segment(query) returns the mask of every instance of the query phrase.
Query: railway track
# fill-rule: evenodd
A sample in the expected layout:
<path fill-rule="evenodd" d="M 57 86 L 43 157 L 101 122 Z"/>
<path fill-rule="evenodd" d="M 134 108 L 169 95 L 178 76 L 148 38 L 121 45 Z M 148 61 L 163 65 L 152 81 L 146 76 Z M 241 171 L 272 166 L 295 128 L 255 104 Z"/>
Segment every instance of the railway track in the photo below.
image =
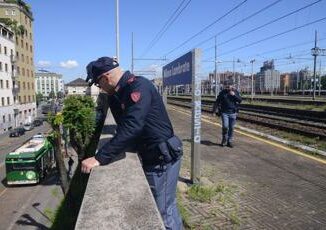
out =
<path fill-rule="evenodd" d="M 282 117 L 292 118 L 294 119 L 314 122 L 318 123 L 322 123 L 326 124 L 326 111 L 318 111 L 304 110 L 296 109 L 282 108 L 281 105 L 279 107 L 273 106 L 264 106 L 248 104 L 240 104 L 239 107 L 241 111 L 248 111 L 257 113 L 266 114 Z M 190 97 L 180 96 L 169 96 L 168 99 L 181 101 L 185 102 L 185 103 L 190 101 Z M 205 97 L 206 98 L 202 98 L 202 105 L 209 105 L 211 106 L 214 101 L 213 97 L 212 99 Z"/>
<path fill-rule="evenodd" d="M 238 116 L 238 119 L 243 121 L 252 123 L 279 130 L 286 131 L 290 133 L 294 133 L 304 135 L 304 136 L 316 138 L 317 137 L 320 139 L 326 140 L 326 124 L 319 122 L 306 121 L 301 119 L 293 118 L 287 116 L 266 114 L 261 111 L 257 112 L 249 111 L 241 111 Z M 179 100 L 174 98 L 172 99 L 168 99 L 168 103 L 174 105 L 189 108 L 191 107 L 190 99 L 186 100 Z M 202 111 L 206 112 L 211 113 L 212 109 L 212 102 L 210 103 L 203 101 L 202 104 Z"/>

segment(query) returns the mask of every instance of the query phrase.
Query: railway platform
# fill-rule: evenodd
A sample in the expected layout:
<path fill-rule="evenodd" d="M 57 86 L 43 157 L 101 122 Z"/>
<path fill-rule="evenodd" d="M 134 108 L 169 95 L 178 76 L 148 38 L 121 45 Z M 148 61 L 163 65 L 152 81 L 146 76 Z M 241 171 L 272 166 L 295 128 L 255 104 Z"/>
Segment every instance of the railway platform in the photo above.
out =
<path fill-rule="evenodd" d="M 210 200 L 199 201 L 191 192 L 191 185 L 186 183 L 190 177 L 191 115 L 190 111 L 172 106 L 168 106 L 168 111 L 176 133 L 182 138 L 184 145 L 184 155 L 178 188 L 180 192 L 179 201 L 183 215 L 186 217 L 186 226 L 196 229 L 326 229 L 326 160 L 309 155 L 280 144 L 239 131 L 235 132 L 234 148 L 222 147 L 218 145 L 221 140 L 221 128 L 218 123 L 220 118 L 202 115 L 201 158 L 201 176 L 203 187 L 215 189 L 205 194 L 213 194 Z"/>

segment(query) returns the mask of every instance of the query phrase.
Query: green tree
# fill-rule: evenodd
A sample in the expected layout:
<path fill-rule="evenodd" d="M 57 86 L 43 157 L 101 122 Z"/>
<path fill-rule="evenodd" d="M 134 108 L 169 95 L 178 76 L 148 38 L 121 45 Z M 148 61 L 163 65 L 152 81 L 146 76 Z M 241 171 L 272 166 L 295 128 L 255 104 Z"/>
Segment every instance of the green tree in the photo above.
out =
<path fill-rule="evenodd" d="M 49 93 L 49 98 L 51 99 L 55 98 L 55 94 L 53 90 Z"/>
<path fill-rule="evenodd" d="M 69 187 L 69 179 L 66 168 L 64 162 L 64 157 L 62 153 L 61 144 L 61 136 L 60 127 L 62 127 L 63 120 L 63 116 L 61 112 L 56 114 L 50 113 L 48 117 L 48 121 L 51 126 L 53 130 L 51 141 L 54 144 L 55 148 L 55 155 L 56 165 L 59 172 L 61 182 L 61 186 L 62 190 L 65 195 L 68 193 Z"/>
<path fill-rule="evenodd" d="M 90 96 L 69 96 L 64 100 L 64 104 L 63 115 L 64 119 L 63 123 L 65 128 L 69 129 L 70 142 L 72 146 L 76 151 L 78 155 L 81 160 L 85 158 L 91 156 L 86 151 L 87 147 L 90 143 L 91 138 L 95 129 L 95 104 Z"/>
<path fill-rule="evenodd" d="M 326 90 L 326 75 L 325 75 L 321 77 L 321 89 Z"/>
<path fill-rule="evenodd" d="M 57 97 L 60 98 L 64 98 L 64 96 L 63 92 L 59 91 L 57 93 Z"/>
<path fill-rule="evenodd" d="M 38 107 L 40 103 L 43 99 L 43 94 L 41 93 L 37 93 L 36 96 L 36 104 Z"/>

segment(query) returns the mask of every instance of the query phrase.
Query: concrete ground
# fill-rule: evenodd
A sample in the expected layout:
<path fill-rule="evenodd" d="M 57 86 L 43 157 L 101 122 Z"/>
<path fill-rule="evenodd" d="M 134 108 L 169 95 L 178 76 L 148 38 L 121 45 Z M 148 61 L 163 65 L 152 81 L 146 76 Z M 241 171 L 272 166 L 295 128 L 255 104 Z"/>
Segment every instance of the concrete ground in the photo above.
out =
<path fill-rule="evenodd" d="M 203 184 L 207 187 L 215 187 L 215 194 L 210 201 L 197 201 L 192 198 L 189 191 L 190 185 L 186 186 L 183 182 L 179 184 L 180 198 L 186 218 L 186 224 L 194 229 L 326 229 L 326 160 L 303 155 L 298 152 L 287 147 L 272 143 L 267 140 L 255 138 L 235 132 L 235 147 L 231 148 L 218 146 L 221 140 L 221 128 L 216 124 L 219 118 L 208 117 L 203 114 L 202 125 L 201 156 L 201 172 Z M 191 136 L 190 113 L 170 106 L 168 111 L 176 133 L 183 139 L 185 153 L 180 176 L 181 181 L 190 178 L 190 140 Z"/>

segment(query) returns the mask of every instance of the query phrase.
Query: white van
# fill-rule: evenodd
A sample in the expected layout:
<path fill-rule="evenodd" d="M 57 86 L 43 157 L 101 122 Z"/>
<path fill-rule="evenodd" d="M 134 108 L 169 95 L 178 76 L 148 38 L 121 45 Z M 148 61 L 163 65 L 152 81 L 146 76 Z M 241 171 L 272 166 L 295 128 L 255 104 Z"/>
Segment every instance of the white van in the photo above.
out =
<path fill-rule="evenodd" d="M 23 127 L 26 131 L 29 131 L 33 129 L 34 127 L 32 123 L 25 123 Z"/>

